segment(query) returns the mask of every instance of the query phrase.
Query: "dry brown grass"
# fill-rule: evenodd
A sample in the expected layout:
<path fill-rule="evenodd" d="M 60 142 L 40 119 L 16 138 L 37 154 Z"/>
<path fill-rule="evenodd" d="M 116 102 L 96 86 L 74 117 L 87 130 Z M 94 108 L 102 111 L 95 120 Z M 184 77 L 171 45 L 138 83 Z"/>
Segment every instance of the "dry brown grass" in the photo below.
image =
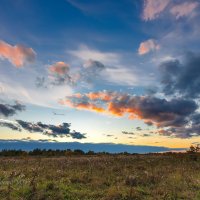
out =
<path fill-rule="evenodd" d="M 195 159 L 188 154 L 182 154 L 164 155 L 160 154 L 158 155 L 131 155 L 127 156 L 123 155 L 113 156 L 115 155 L 95 156 L 77 156 L 54 158 L 40 158 L 36 157 L 14 158 L 0 158 L 0 200 L 8 199 L 13 200 L 18 199 L 43 200 L 47 199 L 52 200 L 60 200 L 64 199 L 71 200 L 129 200 L 134 199 L 143 200 L 147 199 L 152 200 L 159 200 L 163 199 L 170 200 L 180 199 L 191 200 L 200 200 L 200 155 Z"/>

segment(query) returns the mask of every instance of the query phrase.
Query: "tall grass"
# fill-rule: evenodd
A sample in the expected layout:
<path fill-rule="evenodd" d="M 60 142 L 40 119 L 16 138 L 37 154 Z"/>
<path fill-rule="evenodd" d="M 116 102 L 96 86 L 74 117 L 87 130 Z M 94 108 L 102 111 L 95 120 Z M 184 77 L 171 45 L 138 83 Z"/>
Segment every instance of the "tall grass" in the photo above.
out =
<path fill-rule="evenodd" d="M 99 200 L 130 200 L 134 199 L 139 200 L 160 200 L 164 199 L 169 200 L 181 199 L 190 200 L 200 200 L 200 155 L 196 154 L 195 160 L 190 154 L 157 154 L 153 155 L 103 155 L 97 156 L 93 155 L 56 157 L 45 158 L 28 156 L 24 157 L 0 157 L 0 200 L 7 200 L 47 200 Z"/>

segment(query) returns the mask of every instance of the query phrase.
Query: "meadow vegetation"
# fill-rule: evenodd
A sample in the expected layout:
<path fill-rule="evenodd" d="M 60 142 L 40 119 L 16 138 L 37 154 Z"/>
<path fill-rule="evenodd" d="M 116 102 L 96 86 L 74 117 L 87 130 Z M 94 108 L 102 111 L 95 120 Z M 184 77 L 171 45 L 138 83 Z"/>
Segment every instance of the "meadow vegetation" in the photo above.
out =
<path fill-rule="evenodd" d="M 91 152 L 83 155 L 77 154 L 69 154 L 58 156 L 33 156 L 25 154 L 18 156 L 0 156 L 0 199 L 3 200 L 92 200 L 175 200 L 183 199 L 188 200 L 200 200 L 200 154 L 195 152 L 183 153 L 167 153 L 163 154 L 131 155 L 125 153 L 116 155 L 104 154 L 95 154 Z"/>

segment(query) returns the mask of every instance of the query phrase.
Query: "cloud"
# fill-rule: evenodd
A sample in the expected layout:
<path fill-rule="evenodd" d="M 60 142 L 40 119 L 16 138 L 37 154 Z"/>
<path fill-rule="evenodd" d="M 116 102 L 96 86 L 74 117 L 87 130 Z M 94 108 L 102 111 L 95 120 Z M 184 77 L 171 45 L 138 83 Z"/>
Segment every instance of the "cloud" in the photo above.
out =
<path fill-rule="evenodd" d="M 0 57 L 3 59 L 7 59 L 16 67 L 22 67 L 26 62 L 30 62 L 34 61 L 36 54 L 32 48 L 28 48 L 21 45 L 19 45 L 13 46 L 1 40 L 0 41 Z"/>
<path fill-rule="evenodd" d="M 53 65 L 49 67 L 49 72 L 51 72 L 53 74 L 63 75 L 69 72 L 70 67 L 69 64 L 68 64 L 64 62 L 60 61 L 61 62 L 58 62 Z"/>
<path fill-rule="evenodd" d="M 145 79 L 144 81 L 140 80 L 143 78 L 141 76 L 139 79 L 139 74 L 131 68 L 131 69 L 122 65 L 118 65 L 120 66 L 110 67 L 105 67 L 107 68 L 103 71 L 102 72 L 102 77 L 103 81 L 106 81 L 112 84 L 122 85 L 129 86 L 138 85 L 139 81 L 140 83 L 141 84 L 146 84 L 146 82 L 144 82 L 149 80 L 145 77 Z"/>
<path fill-rule="evenodd" d="M 142 16 L 143 20 L 147 21 L 149 20 L 153 20 L 159 17 L 160 14 L 166 9 L 170 2 L 170 0 L 145 0 L 144 3 L 144 7 Z"/>
<path fill-rule="evenodd" d="M 80 110 L 87 110 L 92 111 L 99 112 L 103 113 L 107 111 L 106 110 L 100 106 L 97 105 L 93 103 L 85 101 L 83 99 L 78 102 L 78 101 L 75 103 L 68 99 L 64 100 L 60 100 L 59 103 L 63 105 L 66 105 L 70 107 L 73 107 Z"/>
<path fill-rule="evenodd" d="M 82 81 L 86 82 L 91 83 L 95 80 L 96 80 L 98 76 L 99 78 L 103 70 L 107 69 L 106 68 L 104 64 L 96 60 L 88 59 L 90 60 L 88 60 L 84 63 L 83 67 L 80 72 L 79 75 L 79 79 L 77 79 L 77 82 Z"/>
<path fill-rule="evenodd" d="M 70 65 L 62 61 L 61 61 L 54 63 L 55 64 L 49 66 L 48 71 L 48 76 L 46 79 L 44 76 L 40 76 L 36 77 L 35 83 L 37 87 L 49 88 L 50 87 L 54 86 L 69 85 L 71 86 L 75 84 L 75 82 L 73 79 L 73 78 L 70 73 Z"/>
<path fill-rule="evenodd" d="M 114 115 L 115 116 L 122 117 L 126 115 L 131 119 L 141 119 L 148 123 L 152 123 L 159 127 L 177 126 L 181 126 L 187 122 L 187 117 L 194 113 L 198 107 L 196 103 L 192 100 L 180 99 L 174 99 L 168 100 L 150 96 L 135 96 L 128 94 L 116 93 L 104 91 L 97 93 L 88 93 L 78 96 L 74 95 L 66 97 L 66 99 L 60 100 L 61 104 L 76 108 L 82 110 L 86 110 L 108 114 Z"/>
<path fill-rule="evenodd" d="M 102 63 L 96 60 L 88 59 L 90 60 L 85 61 L 82 67 L 77 70 L 73 73 L 70 72 L 70 65 L 64 62 L 58 62 L 50 66 L 48 69 L 49 74 L 47 79 L 44 77 L 37 77 L 36 80 L 36 86 L 39 87 L 48 88 L 52 86 L 55 86 L 68 85 L 72 87 L 81 86 L 89 84 L 93 84 L 101 75 L 102 71 L 106 69 L 105 65 Z"/>
<path fill-rule="evenodd" d="M 180 60 L 176 59 L 165 62 L 162 63 L 159 68 L 161 73 L 161 81 L 163 88 L 163 92 L 167 95 L 173 95 L 177 94 L 184 97 L 189 98 L 195 98 L 199 97 L 200 93 L 200 67 L 199 69 L 200 63 L 200 54 L 197 54 L 189 53 L 187 54 L 186 54 L 182 62 Z"/>
<path fill-rule="evenodd" d="M 75 131 L 70 132 L 70 136 L 74 139 L 82 139 L 86 138 L 85 134 L 78 132 L 74 130 Z"/>
<path fill-rule="evenodd" d="M 61 62 L 56 62 L 56 63 L 50 66 L 48 70 L 50 75 L 49 76 L 49 80 L 51 85 L 58 85 L 69 84 L 71 85 L 73 81 L 72 82 L 72 78 L 70 74 L 70 65 L 64 62 L 60 61 Z M 41 80 L 42 82 L 42 79 Z"/>
<path fill-rule="evenodd" d="M 176 1 L 168 0 L 144 0 L 144 5 L 143 9 L 142 18 L 143 20 L 148 21 L 154 20 L 160 17 L 163 13 L 167 15 L 168 14 L 170 14 L 177 19 L 188 16 L 192 14 L 194 14 L 194 10 L 199 6 L 199 3 L 197 1 L 193 1 L 189 0 L 190 1 L 185 1 L 182 3 L 176 3 Z"/>
<path fill-rule="evenodd" d="M 140 136 L 144 137 L 148 137 L 152 135 L 148 134 L 143 134 Z"/>
<path fill-rule="evenodd" d="M 97 60 L 98 61 L 106 64 L 110 64 L 112 65 L 116 63 L 122 57 L 119 54 L 110 52 L 104 52 L 94 49 L 90 48 L 86 45 L 80 45 L 78 49 L 76 50 L 72 50 L 68 51 L 68 55 L 69 54 L 81 60 L 82 61 L 86 62 L 91 59 L 93 60 Z"/>
<path fill-rule="evenodd" d="M 122 131 L 122 134 L 129 135 L 135 135 L 135 133 L 134 132 Z"/>
<path fill-rule="evenodd" d="M 46 80 L 45 77 L 41 76 L 43 77 L 36 77 L 35 83 L 38 88 L 41 87 L 47 88 L 48 87 L 44 84 L 46 84 Z"/>
<path fill-rule="evenodd" d="M 68 96 L 64 99 L 60 100 L 60 103 L 77 109 L 90 111 L 107 114 L 120 117 L 128 116 L 130 120 L 131 119 L 140 119 L 144 121 L 147 125 L 155 125 L 159 134 L 165 136 L 175 137 L 182 138 L 187 138 L 191 137 L 200 136 L 200 115 L 198 112 L 198 107 L 197 103 L 193 100 L 187 99 L 182 97 L 180 98 L 173 98 L 169 100 L 152 96 L 136 96 L 128 94 L 108 91 L 99 91 L 97 92 L 93 92 L 82 94 L 78 93 L 70 96 Z M 133 134 L 135 133 L 123 131 L 122 134 Z M 172 71 L 177 70 L 172 67 L 173 65 L 168 66 Z M 136 130 L 140 131 L 141 127 L 137 127 Z M 145 137 L 150 135 L 142 135 Z"/>
<path fill-rule="evenodd" d="M 112 100 L 115 96 L 116 98 L 118 94 L 117 92 L 106 91 L 106 90 L 104 91 L 92 92 L 85 94 L 90 100 L 95 100 L 108 101 Z M 83 96 L 79 96 L 80 98 Z"/>
<path fill-rule="evenodd" d="M 1 102 L 0 107 L 0 116 L 4 116 L 7 117 L 15 115 L 17 112 L 20 112 L 25 110 L 25 106 L 17 102 L 16 101 L 14 105 L 6 104 L 2 104 Z"/>
<path fill-rule="evenodd" d="M 141 131 L 143 129 L 140 127 L 136 127 L 136 128 L 137 131 Z"/>
<path fill-rule="evenodd" d="M 101 14 L 103 7 L 104 9 L 105 4 L 103 4 L 99 1 L 95 2 L 95 4 L 88 2 L 88 4 L 85 0 L 85 2 L 77 0 L 67 0 L 68 4 L 69 3 L 76 8 L 88 14 L 89 13 L 96 14 L 100 12 Z"/>
<path fill-rule="evenodd" d="M 86 138 L 85 134 L 83 133 L 78 132 L 74 130 L 72 132 L 70 129 L 71 124 L 69 123 L 63 123 L 59 125 L 45 124 L 41 122 L 34 123 L 21 120 L 12 121 L 4 120 L 1 119 L 0 122 L 0 126 L 6 127 L 11 129 L 13 130 L 22 131 L 22 129 L 32 133 L 36 132 L 41 133 L 48 136 L 57 137 L 62 137 L 66 136 L 66 137 L 70 136 L 74 139 L 82 139 Z"/>
<path fill-rule="evenodd" d="M 20 82 L 20 79 L 9 79 L 9 76 L 8 78 L 4 80 L 1 79 L 0 85 L 3 89 L 2 93 L 1 94 L 1 98 L 5 99 L 16 99 L 22 102 L 30 104 L 39 106 L 52 108 L 56 108 L 60 107 L 57 103 L 58 99 L 63 96 L 64 97 L 67 93 L 72 94 L 72 88 L 67 85 L 62 85 L 58 87 L 51 87 L 47 88 L 44 86 L 45 87 L 36 88 L 34 84 L 35 80 L 33 76 L 29 76 L 29 81 L 25 83 Z M 27 73 L 24 75 L 28 75 Z"/>
<path fill-rule="evenodd" d="M 130 65 L 129 61 L 130 57 L 131 56 L 126 53 L 118 53 L 98 50 L 93 48 L 91 48 L 85 45 L 80 45 L 78 49 L 68 51 L 68 53 L 76 63 L 76 64 L 81 65 L 80 64 L 84 63 L 82 68 L 80 69 L 79 73 L 76 74 L 76 78 L 75 79 L 79 81 L 83 81 L 80 83 L 83 87 L 86 81 L 86 86 L 88 86 L 87 83 L 94 83 L 94 79 L 92 82 L 91 80 L 94 75 L 97 84 L 98 80 L 100 80 L 104 83 L 105 82 L 113 84 L 122 85 L 131 85 L 131 86 L 135 85 L 139 82 L 142 84 L 147 83 L 145 82 L 149 79 L 145 76 L 145 81 L 141 81 L 141 77 L 140 79 L 138 79 L 138 75 L 139 71 L 136 70 L 133 66 L 129 67 Z M 83 66 L 93 66 L 92 68 L 86 68 Z"/>
<path fill-rule="evenodd" d="M 65 114 L 63 113 L 59 113 L 53 112 L 53 115 L 58 116 L 65 116 Z"/>
<path fill-rule="evenodd" d="M 110 134 L 105 135 L 108 137 L 113 137 L 115 135 Z"/>
<path fill-rule="evenodd" d="M 189 116 L 189 117 L 187 121 L 181 126 L 173 127 L 169 127 L 158 130 L 158 133 L 161 135 L 173 137 L 183 138 L 198 137 L 200 136 L 200 113 L 196 112 Z"/>
<path fill-rule="evenodd" d="M 190 1 L 192 2 L 185 2 L 181 4 L 175 5 L 170 9 L 171 14 L 175 16 L 176 18 L 177 19 L 182 18 L 180 17 L 189 16 L 199 5 L 199 3 L 195 2 L 194 2 Z"/>
<path fill-rule="evenodd" d="M 160 49 L 160 45 L 155 41 L 157 40 L 152 39 L 148 39 L 150 40 L 147 40 L 141 43 L 140 44 L 138 51 L 139 55 L 143 55 L 148 53 L 152 51 L 158 50 Z"/>
<path fill-rule="evenodd" d="M 21 128 L 18 123 L 8 120 L 2 119 L 0 119 L 0 126 L 2 127 L 6 127 L 12 129 L 12 130 L 21 131 Z"/>

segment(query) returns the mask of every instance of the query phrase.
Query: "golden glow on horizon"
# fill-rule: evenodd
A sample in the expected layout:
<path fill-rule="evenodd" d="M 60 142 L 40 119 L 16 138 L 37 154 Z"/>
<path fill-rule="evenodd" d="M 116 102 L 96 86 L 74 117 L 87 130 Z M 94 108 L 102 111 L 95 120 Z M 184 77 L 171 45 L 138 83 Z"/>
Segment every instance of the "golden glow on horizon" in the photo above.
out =
<path fill-rule="evenodd" d="M 46 136 L 39 133 L 27 133 L 26 131 L 18 132 L 15 131 L 15 134 L 10 134 L 9 130 L 5 128 L 3 128 L 1 134 L 1 139 L 12 139 L 10 140 L 18 139 L 16 140 L 24 139 L 28 139 L 35 140 L 44 139 L 55 140 L 59 142 L 75 142 L 73 141 L 84 143 L 114 143 L 118 144 L 137 145 L 158 146 L 173 148 L 188 148 L 192 143 L 200 141 L 198 137 L 189 138 L 185 139 L 177 138 L 172 138 L 164 136 L 155 135 L 143 137 L 136 134 L 137 135 L 124 135 L 120 133 L 116 133 L 111 136 L 110 137 L 105 134 L 100 134 L 88 135 L 88 138 L 87 138 L 83 140 L 75 140 L 71 138 L 64 138 L 56 137 L 58 138 L 50 137 Z M 133 138 L 128 138 L 131 137 Z"/>

